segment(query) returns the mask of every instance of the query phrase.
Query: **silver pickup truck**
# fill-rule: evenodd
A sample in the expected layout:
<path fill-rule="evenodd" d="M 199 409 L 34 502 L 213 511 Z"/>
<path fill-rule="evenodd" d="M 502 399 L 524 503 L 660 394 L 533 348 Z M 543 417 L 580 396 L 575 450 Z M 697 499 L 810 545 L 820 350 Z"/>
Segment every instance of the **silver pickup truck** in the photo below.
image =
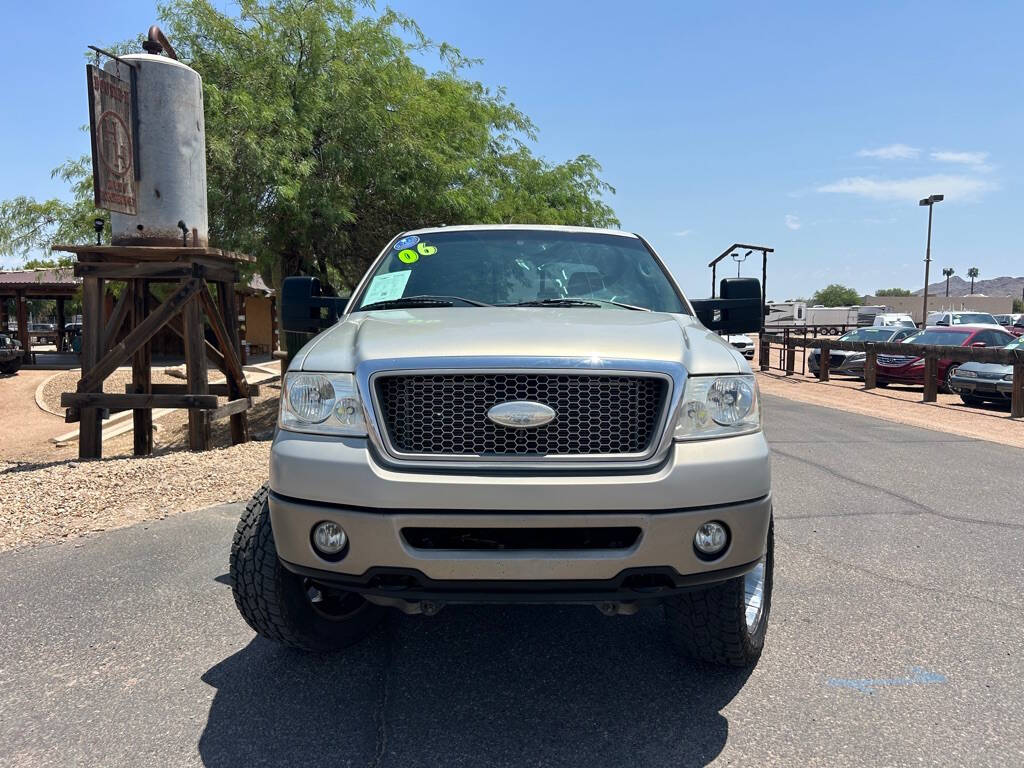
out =
<path fill-rule="evenodd" d="M 773 563 L 771 478 L 757 385 L 742 354 L 717 334 L 760 331 L 764 308 L 758 280 L 725 279 L 720 299 L 688 301 L 650 245 L 637 235 L 619 231 L 547 226 L 459 226 L 403 232 L 385 247 L 347 302 L 322 296 L 313 278 L 289 278 L 282 290 L 284 329 L 319 333 L 293 357 L 284 380 L 268 483 L 252 497 L 237 528 L 230 559 L 235 603 L 254 631 L 287 645 L 318 652 L 344 648 L 368 634 L 387 608 L 431 616 L 449 603 L 539 602 L 593 604 L 606 614 L 630 614 L 645 606 L 663 604 L 673 642 L 682 653 L 706 661 L 739 666 L 755 664 L 762 651 L 771 602 Z"/>

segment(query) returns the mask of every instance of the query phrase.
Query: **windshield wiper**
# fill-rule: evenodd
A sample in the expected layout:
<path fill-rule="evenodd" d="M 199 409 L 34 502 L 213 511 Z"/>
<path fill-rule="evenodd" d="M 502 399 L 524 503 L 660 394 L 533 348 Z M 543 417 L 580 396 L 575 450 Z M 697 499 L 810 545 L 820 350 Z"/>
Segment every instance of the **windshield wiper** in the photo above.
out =
<path fill-rule="evenodd" d="M 356 311 L 366 311 L 410 307 L 451 307 L 457 304 L 482 307 L 492 305 L 474 300 L 456 296 L 417 295 L 375 302 L 362 306 Z"/>
<path fill-rule="evenodd" d="M 626 309 L 638 311 L 650 311 L 649 309 L 611 300 L 592 298 L 587 299 L 568 297 L 560 297 L 556 298 L 529 300 L 500 306 L 548 306 L 599 307 L 606 304 Z"/>
<path fill-rule="evenodd" d="M 560 298 L 555 298 L 528 300 L 498 306 L 510 306 L 514 307 L 523 306 L 578 307 L 589 307 L 600 308 L 601 304 L 596 301 L 565 297 Z"/>

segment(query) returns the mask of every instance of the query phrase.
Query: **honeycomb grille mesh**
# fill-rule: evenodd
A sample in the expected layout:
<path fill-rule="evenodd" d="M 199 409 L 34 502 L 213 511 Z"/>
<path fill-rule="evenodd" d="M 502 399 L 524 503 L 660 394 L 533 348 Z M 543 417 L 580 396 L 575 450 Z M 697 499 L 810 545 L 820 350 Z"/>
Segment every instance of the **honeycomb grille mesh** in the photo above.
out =
<path fill-rule="evenodd" d="M 650 446 L 666 400 L 667 382 L 661 378 L 629 376 L 526 373 L 490 374 L 464 374 L 385 375 L 375 379 L 383 426 L 394 449 L 400 453 L 505 457 L 560 455 L 607 455 L 645 453 Z M 538 402 L 553 408 L 556 415 L 553 421 L 538 428 L 516 429 L 497 425 L 487 418 L 487 411 L 497 404 L 522 400 Z"/>

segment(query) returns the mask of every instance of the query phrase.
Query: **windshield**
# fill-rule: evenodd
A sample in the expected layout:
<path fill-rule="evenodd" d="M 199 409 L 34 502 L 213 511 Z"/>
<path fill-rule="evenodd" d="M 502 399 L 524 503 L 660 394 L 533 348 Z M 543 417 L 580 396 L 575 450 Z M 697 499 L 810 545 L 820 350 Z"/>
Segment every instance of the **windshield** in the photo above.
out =
<path fill-rule="evenodd" d="M 358 310 L 382 302 L 393 304 L 416 297 L 430 298 L 433 306 L 514 305 L 529 302 L 580 299 L 579 305 L 617 309 L 616 303 L 660 312 L 689 313 L 662 267 L 639 238 L 599 233 L 534 230 L 454 230 L 407 236 L 398 240 L 376 267 L 354 305 Z"/>
<path fill-rule="evenodd" d="M 995 319 L 991 314 L 983 313 L 954 313 L 951 318 L 951 325 L 987 324 L 998 324 Z"/>
<path fill-rule="evenodd" d="M 924 330 L 912 335 L 903 341 L 903 343 L 942 346 L 961 346 L 971 336 L 971 332 L 967 331 L 961 332 L 955 332 L 932 330 Z"/>
<path fill-rule="evenodd" d="M 1024 351 L 1024 335 L 1012 341 L 1005 346 L 1005 349 L 1014 350 L 1020 350 Z"/>
<path fill-rule="evenodd" d="M 877 327 L 873 328 L 861 328 L 847 333 L 839 338 L 840 341 L 863 342 L 887 342 L 898 330 L 898 328 L 892 327 Z"/>

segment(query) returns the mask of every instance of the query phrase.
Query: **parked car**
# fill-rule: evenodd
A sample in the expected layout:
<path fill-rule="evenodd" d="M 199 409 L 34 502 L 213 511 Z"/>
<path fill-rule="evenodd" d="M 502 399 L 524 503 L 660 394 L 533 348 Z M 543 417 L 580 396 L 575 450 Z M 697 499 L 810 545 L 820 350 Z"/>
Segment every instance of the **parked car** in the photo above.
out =
<path fill-rule="evenodd" d="M 22 363 L 23 352 L 19 341 L 5 334 L 0 333 L 0 373 L 9 374 L 13 374 L 19 369 Z"/>
<path fill-rule="evenodd" d="M 893 326 L 901 326 L 911 328 L 916 330 L 917 326 L 911 315 L 900 313 L 881 313 L 874 316 L 873 326 L 882 326 L 886 327 Z"/>
<path fill-rule="evenodd" d="M 1003 327 L 992 314 L 981 312 L 959 311 L 944 311 L 929 313 L 925 326 L 961 326 L 965 325 L 980 326 L 1002 329 Z"/>
<path fill-rule="evenodd" d="M 297 353 L 285 374 L 267 484 L 254 495 L 242 515 L 230 551 L 230 577 L 236 605 L 253 630 L 282 644 L 315 652 L 339 650 L 370 634 L 387 609 L 431 616 L 450 602 L 590 602 L 607 614 L 633 614 L 641 604 L 662 602 L 675 647 L 704 661 L 751 667 L 761 654 L 770 607 L 773 562 L 770 454 L 763 432 L 756 379 L 739 351 L 713 332 L 754 333 L 763 321 L 760 283 L 752 278 L 725 278 L 720 299 L 688 302 L 650 245 L 636 234 L 611 230 L 507 225 L 434 228 L 402 233 L 385 245 L 335 323 L 309 311 L 326 304 L 313 277 L 289 277 L 282 286 L 282 318 L 285 331 L 324 330 Z"/>
<path fill-rule="evenodd" d="M 934 346 L 981 347 L 1002 347 L 1013 341 L 1014 337 L 1003 329 L 983 325 L 929 327 L 906 338 L 902 343 Z M 925 361 L 923 357 L 913 356 L 877 355 L 877 383 L 883 387 L 893 383 L 923 385 Z M 950 359 L 938 360 L 938 376 L 941 390 L 945 392 L 953 392 L 951 378 L 957 368 Z"/>
<path fill-rule="evenodd" d="M 1007 402 L 1011 399 L 1013 383 L 1013 366 L 1009 364 L 977 362 L 967 362 L 958 366 L 950 377 L 950 385 L 954 391 L 958 393 L 965 404 L 972 405 L 979 405 L 987 401 Z M 1020 337 L 1006 345 L 1005 349 L 1024 351 L 1024 337 Z"/>
<path fill-rule="evenodd" d="M 753 359 L 755 350 L 755 342 L 746 335 L 728 335 L 723 337 L 728 343 L 741 352 L 748 361 Z"/>
<path fill-rule="evenodd" d="M 1002 314 L 994 315 L 995 319 L 1008 331 L 1014 335 L 1019 337 L 1024 335 L 1024 314 L 1016 313 L 1010 314 Z"/>
<path fill-rule="evenodd" d="M 869 326 L 850 331 L 840 337 L 838 341 L 861 342 L 899 342 L 917 331 L 916 327 L 894 326 Z M 829 372 L 862 377 L 866 353 L 842 350 L 830 350 Z M 807 366 L 810 373 L 817 376 L 820 368 L 820 349 L 811 349 L 808 357 Z"/>

